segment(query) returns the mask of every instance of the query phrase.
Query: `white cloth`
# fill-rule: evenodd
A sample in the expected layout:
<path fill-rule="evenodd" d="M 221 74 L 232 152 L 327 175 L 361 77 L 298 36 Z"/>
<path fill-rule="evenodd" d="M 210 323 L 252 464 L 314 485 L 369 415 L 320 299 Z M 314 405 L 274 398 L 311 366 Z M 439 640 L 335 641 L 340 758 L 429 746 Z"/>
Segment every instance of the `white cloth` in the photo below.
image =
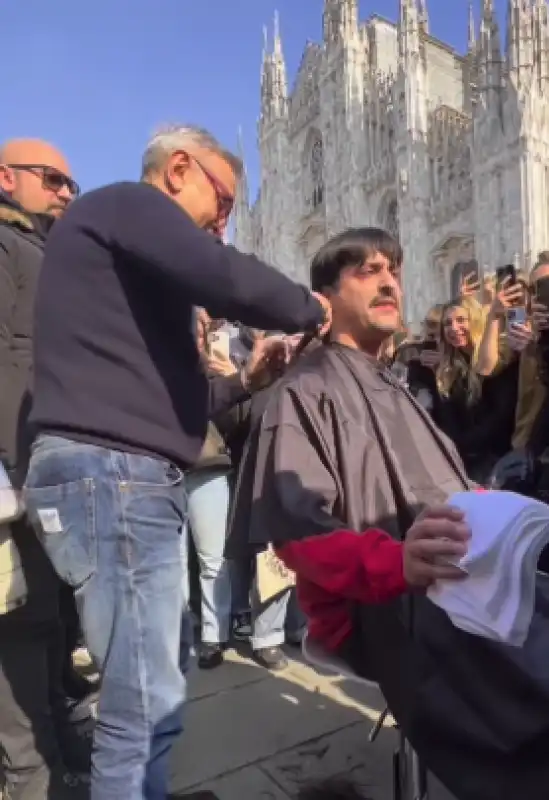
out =
<path fill-rule="evenodd" d="M 468 575 L 463 581 L 440 581 L 428 590 L 428 598 L 447 613 L 453 624 L 464 631 L 521 648 L 527 636 L 534 610 L 537 563 L 542 550 L 549 542 L 549 505 L 510 492 L 500 491 L 478 492 L 456 493 L 448 499 L 448 504 L 461 509 L 472 532 L 468 553 L 457 563 Z"/>

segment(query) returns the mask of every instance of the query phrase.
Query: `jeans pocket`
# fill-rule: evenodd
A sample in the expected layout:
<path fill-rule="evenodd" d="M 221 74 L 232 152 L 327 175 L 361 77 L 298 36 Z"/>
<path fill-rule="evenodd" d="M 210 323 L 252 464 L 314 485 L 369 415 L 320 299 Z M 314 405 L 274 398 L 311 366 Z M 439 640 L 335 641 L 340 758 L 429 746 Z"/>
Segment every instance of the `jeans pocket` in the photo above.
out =
<path fill-rule="evenodd" d="M 25 500 L 29 517 L 45 550 L 59 577 L 75 589 L 84 585 L 97 571 L 97 541 L 95 503 L 95 485 L 92 479 L 84 478 L 78 480 L 40 488 L 26 487 L 24 491 Z"/>

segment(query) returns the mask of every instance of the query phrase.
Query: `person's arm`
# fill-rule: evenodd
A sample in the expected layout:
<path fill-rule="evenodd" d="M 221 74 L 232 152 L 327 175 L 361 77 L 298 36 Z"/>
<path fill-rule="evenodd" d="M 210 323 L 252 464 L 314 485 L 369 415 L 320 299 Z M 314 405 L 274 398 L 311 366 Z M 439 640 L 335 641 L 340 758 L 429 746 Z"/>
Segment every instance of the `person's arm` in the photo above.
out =
<path fill-rule="evenodd" d="M 485 327 L 474 368 L 477 373 L 483 376 L 490 376 L 496 369 L 500 359 L 500 345 L 501 317 L 491 310 L 487 315 Z"/>
<path fill-rule="evenodd" d="M 277 554 L 287 567 L 300 577 L 318 586 L 328 593 L 353 601 L 368 603 L 387 602 L 403 594 L 408 589 L 403 572 L 403 544 L 394 540 L 384 532 L 372 529 L 360 534 L 347 530 L 336 530 L 331 534 L 315 536 L 299 541 L 291 542 L 275 548 Z"/>
<path fill-rule="evenodd" d="M 520 284 L 505 284 L 495 295 L 486 319 L 484 332 L 476 359 L 473 367 L 478 374 L 484 376 L 490 376 L 497 370 L 505 368 L 514 357 L 514 354 L 506 344 L 502 328 L 505 321 L 506 312 L 516 303 L 524 303 L 524 290 Z"/>
<path fill-rule="evenodd" d="M 212 317 L 237 320 L 251 327 L 267 330 L 280 330 L 288 333 L 317 331 L 324 323 L 324 311 L 321 304 L 308 289 L 295 283 L 274 268 L 262 262 L 254 256 L 242 254 L 232 246 L 224 244 L 199 228 L 177 204 L 155 187 L 145 183 L 118 184 L 113 204 L 114 214 L 110 228 L 110 238 L 113 246 L 138 260 L 143 268 L 161 273 L 179 283 L 184 291 L 187 302 L 207 309 Z"/>

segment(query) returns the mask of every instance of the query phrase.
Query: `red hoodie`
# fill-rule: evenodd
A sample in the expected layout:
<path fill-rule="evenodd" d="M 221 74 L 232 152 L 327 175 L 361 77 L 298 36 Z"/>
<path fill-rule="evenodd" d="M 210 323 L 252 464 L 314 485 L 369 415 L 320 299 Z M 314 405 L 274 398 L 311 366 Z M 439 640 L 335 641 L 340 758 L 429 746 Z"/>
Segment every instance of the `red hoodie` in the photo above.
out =
<path fill-rule="evenodd" d="M 408 589 L 403 572 L 403 545 L 381 530 L 369 529 L 361 535 L 349 530 L 338 530 L 330 533 L 288 543 L 276 549 L 277 554 L 290 570 L 296 573 L 298 598 L 301 609 L 308 618 L 309 635 L 331 651 L 338 649 L 351 632 L 351 605 L 356 602 L 373 604 L 387 602 L 405 593 Z M 487 491 L 479 487 L 473 491 L 480 492 Z"/>
<path fill-rule="evenodd" d="M 298 600 L 301 608 L 307 617 L 309 635 L 330 650 L 337 650 L 351 632 L 351 607 L 354 602 L 371 603 L 380 603 L 389 601 L 406 592 L 408 588 L 403 575 L 403 554 L 402 543 L 394 540 L 382 530 L 370 529 L 361 534 L 348 530 L 341 530 L 288 543 L 276 548 L 276 553 L 290 570 L 296 573 Z"/>

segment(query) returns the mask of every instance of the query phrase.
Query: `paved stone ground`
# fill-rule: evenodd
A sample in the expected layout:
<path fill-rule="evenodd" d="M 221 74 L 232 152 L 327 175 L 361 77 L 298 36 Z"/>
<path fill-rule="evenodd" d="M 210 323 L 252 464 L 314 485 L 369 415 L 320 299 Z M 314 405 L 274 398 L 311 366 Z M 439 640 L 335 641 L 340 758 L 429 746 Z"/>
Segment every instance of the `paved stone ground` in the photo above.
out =
<path fill-rule="evenodd" d="M 186 713 L 186 731 L 175 749 L 172 765 L 172 789 L 191 791 L 208 788 L 221 800 L 284 800 L 292 799 L 301 785 L 327 777 L 344 776 L 355 780 L 368 800 L 392 800 L 391 783 L 391 754 L 397 737 L 390 727 L 385 727 L 375 744 L 368 744 L 369 729 L 384 705 L 377 691 L 355 682 L 345 681 L 337 676 L 321 674 L 302 662 L 297 651 L 290 651 L 293 656 L 287 671 L 274 675 L 255 665 L 252 661 L 229 650 L 225 665 L 208 673 L 193 668 L 189 675 L 189 700 Z M 452 800 L 446 791 L 439 787 L 433 787 L 432 800 Z"/>

